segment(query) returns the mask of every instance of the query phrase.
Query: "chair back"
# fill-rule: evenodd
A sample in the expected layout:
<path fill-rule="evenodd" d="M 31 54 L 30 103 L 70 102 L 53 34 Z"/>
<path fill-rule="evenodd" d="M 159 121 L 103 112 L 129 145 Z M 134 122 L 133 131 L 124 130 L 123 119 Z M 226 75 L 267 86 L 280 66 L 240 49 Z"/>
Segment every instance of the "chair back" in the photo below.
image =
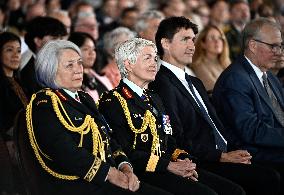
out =
<path fill-rule="evenodd" d="M 26 125 L 25 110 L 22 110 L 17 114 L 14 126 L 14 133 L 13 131 L 14 140 L 16 148 L 16 159 L 25 188 L 25 193 L 28 195 L 36 195 L 43 194 L 43 193 L 40 188 L 42 179 L 41 177 L 40 170 L 41 168 L 38 162 L 36 161 L 35 156 L 29 141 L 28 133 Z"/>
<path fill-rule="evenodd" d="M 13 179 L 12 162 L 8 151 L 7 146 L 1 134 L 0 135 L 0 174 L 1 172 L 0 181 L 0 194 L 4 193 L 5 192 L 12 192 L 14 188 L 13 181 L 14 183 Z"/>

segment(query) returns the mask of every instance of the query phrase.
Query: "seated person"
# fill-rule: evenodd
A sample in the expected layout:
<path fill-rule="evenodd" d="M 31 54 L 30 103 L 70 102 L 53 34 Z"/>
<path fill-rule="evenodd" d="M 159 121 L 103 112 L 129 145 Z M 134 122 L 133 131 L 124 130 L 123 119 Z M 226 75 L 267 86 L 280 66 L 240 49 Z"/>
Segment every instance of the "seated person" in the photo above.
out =
<path fill-rule="evenodd" d="M 21 54 L 21 42 L 20 38 L 16 35 L 10 32 L 4 32 L 0 34 L 0 174 L 1 172 L 0 181 L 0 194 L 4 193 L 15 193 L 15 188 L 14 184 L 16 180 L 13 176 L 12 163 L 15 159 L 14 146 L 12 139 L 12 132 L 14 120 L 18 112 L 22 109 L 24 109 L 28 102 L 28 99 L 16 77 L 15 73 L 18 69 L 20 64 Z"/>
<path fill-rule="evenodd" d="M 95 41 L 92 37 L 92 36 L 86 33 L 80 32 L 75 32 L 71 33 L 68 40 L 76 44 L 80 49 L 82 54 L 83 66 L 84 69 L 82 89 L 90 95 L 94 100 L 94 101 L 98 101 L 99 98 L 101 94 L 105 91 L 107 91 L 113 89 L 113 86 L 109 79 L 104 75 L 99 75 L 93 68 L 96 58 L 97 55 Z"/>
<path fill-rule="evenodd" d="M 172 136 L 173 128 L 172 130 L 169 117 L 165 112 L 162 102 L 154 92 L 147 90 L 149 82 L 154 80 L 158 70 L 157 61 L 157 50 L 154 42 L 139 38 L 135 38 L 122 43 L 115 51 L 115 58 L 120 70 L 122 79 L 118 87 L 111 91 L 103 94 L 99 102 L 99 110 L 105 117 L 113 131 L 113 136 L 123 148 L 133 164 L 135 172 L 141 180 L 175 194 L 214 194 L 213 190 L 221 194 L 243 194 L 242 188 L 230 181 L 208 172 L 202 170 L 196 171 L 196 164 L 191 161 L 191 156 L 186 152 L 175 147 L 175 141 Z"/>
<path fill-rule="evenodd" d="M 81 88 L 83 77 L 83 69 L 80 49 L 72 42 L 63 40 L 59 41 L 51 41 L 44 46 L 39 52 L 35 64 L 35 72 L 39 83 L 43 87 L 47 87 L 32 96 L 31 100 L 27 107 L 26 114 L 27 127 L 29 135 L 29 140 L 36 158 L 42 169 L 40 169 L 41 173 L 45 178 L 45 183 L 42 183 L 42 192 L 46 194 L 124 194 L 168 194 L 162 190 L 157 189 L 146 184 L 141 185 L 137 177 L 133 174 L 132 167 L 124 153 L 119 148 L 109 136 L 111 132 L 102 116 L 98 111 L 92 98 L 86 93 L 77 90 Z"/>

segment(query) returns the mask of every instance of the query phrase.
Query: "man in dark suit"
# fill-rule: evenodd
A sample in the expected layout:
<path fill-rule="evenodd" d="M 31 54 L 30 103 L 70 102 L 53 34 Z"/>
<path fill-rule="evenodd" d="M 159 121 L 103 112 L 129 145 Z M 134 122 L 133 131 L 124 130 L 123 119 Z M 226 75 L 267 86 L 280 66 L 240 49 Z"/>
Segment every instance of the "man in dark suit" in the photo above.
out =
<path fill-rule="evenodd" d="M 243 56 L 241 56 L 234 62 L 222 73 L 215 86 L 213 96 L 213 100 L 219 115 L 225 126 L 232 130 L 241 142 L 241 146 L 249 151 L 257 162 L 268 164 L 277 168 L 283 176 L 284 148 L 284 94 L 278 79 L 269 71 L 276 63 L 282 51 L 282 40 L 280 28 L 278 25 L 266 19 L 259 19 L 253 21 L 246 26 L 243 32 Z"/>
<path fill-rule="evenodd" d="M 169 113 L 174 135 L 177 141 L 178 147 L 185 150 L 198 158 L 198 165 L 203 168 L 227 178 L 239 184 L 246 190 L 247 194 L 278 194 L 279 176 L 275 171 L 254 165 L 250 165 L 251 155 L 245 150 L 232 150 L 238 145 L 233 136 L 227 134 L 214 109 L 210 102 L 204 86 L 199 79 L 185 74 L 184 69 L 187 64 L 191 63 L 195 49 L 194 42 L 197 31 L 197 26 L 184 17 L 173 17 L 164 20 L 161 22 L 156 35 L 156 42 L 161 61 L 160 60 L 161 67 L 154 82 L 149 87 L 156 90 L 162 99 L 167 113 Z M 268 174 L 267 177 L 263 177 L 263 173 Z"/>

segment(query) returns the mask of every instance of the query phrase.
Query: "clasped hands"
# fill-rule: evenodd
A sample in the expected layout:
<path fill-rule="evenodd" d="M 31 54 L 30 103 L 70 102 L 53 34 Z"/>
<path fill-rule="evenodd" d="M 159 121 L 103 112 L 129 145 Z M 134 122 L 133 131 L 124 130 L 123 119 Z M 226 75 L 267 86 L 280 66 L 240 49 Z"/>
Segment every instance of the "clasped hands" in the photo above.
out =
<path fill-rule="evenodd" d="M 244 150 L 234 150 L 236 151 L 232 151 L 227 153 L 222 153 L 221 155 L 220 162 L 224 162 L 237 163 L 247 164 L 251 164 L 251 159 L 252 157 L 248 151 Z"/>
<path fill-rule="evenodd" d="M 107 180 L 111 183 L 124 189 L 127 189 L 134 192 L 138 190 L 140 186 L 140 182 L 137 177 L 133 172 L 132 168 L 127 164 L 123 164 L 120 168 L 120 170 L 117 169 L 113 167 L 111 167 L 107 176 Z"/>
<path fill-rule="evenodd" d="M 179 175 L 185 178 L 192 179 L 194 181 L 198 181 L 198 175 L 196 170 L 196 164 L 192 162 L 192 161 L 187 158 L 183 160 L 179 159 L 177 161 L 173 162 L 171 161 L 168 166 L 167 169 L 169 171 L 174 174 Z"/>

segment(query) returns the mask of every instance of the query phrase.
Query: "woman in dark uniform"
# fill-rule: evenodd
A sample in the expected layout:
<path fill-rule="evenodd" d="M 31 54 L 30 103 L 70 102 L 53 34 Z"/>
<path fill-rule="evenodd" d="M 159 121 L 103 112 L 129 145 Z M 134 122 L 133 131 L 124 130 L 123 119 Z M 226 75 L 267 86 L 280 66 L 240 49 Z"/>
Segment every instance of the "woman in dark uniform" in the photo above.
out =
<path fill-rule="evenodd" d="M 138 178 L 133 174 L 132 167 L 126 156 L 114 141 L 110 139 L 111 131 L 101 114 L 99 113 L 93 100 L 88 94 L 78 90 L 81 88 L 83 77 L 83 69 L 80 49 L 71 42 L 62 40 L 60 41 L 50 41 L 39 51 L 35 65 L 35 70 L 38 81 L 43 87 L 47 87 L 32 96 L 31 100 L 27 107 L 26 114 L 27 127 L 30 141 L 36 159 L 41 167 L 41 172 L 45 179 L 42 190 L 43 194 L 124 194 L 169 194 L 161 190 L 139 182 Z"/>
<path fill-rule="evenodd" d="M 171 128 L 169 116 L 166 113 L 162 103 L 158 96 L 152 91 L 148 90 L 148 84 L 155 79 L 156 74 L 158 70 L 157 63 L 157 50 L 155 45 L 150 41 L 139 38 L 135 38 L 121 44 L 116 50 L 115 55 L 116 61 L 119 67 L 122 79 L 118 87 L 111 91 L 103 94 L 99 102 L 99 110 L 104 116 L 113 130 L 113 136 L 123 148 L 133 164 L 135 172 L 141 180 L 175 194 L 215 194 L 215 192 L 222 194 L 244 194 L 243 189 L 230 181 L 208 172 L 202 170 L 196 171 L 196 164 L 192 162 L 193 157 L 183 150 L 177 148 L 172 134 L 175 130 Z M 229 191 L 222 190 L 224 185 L 228 186 Z"/>

